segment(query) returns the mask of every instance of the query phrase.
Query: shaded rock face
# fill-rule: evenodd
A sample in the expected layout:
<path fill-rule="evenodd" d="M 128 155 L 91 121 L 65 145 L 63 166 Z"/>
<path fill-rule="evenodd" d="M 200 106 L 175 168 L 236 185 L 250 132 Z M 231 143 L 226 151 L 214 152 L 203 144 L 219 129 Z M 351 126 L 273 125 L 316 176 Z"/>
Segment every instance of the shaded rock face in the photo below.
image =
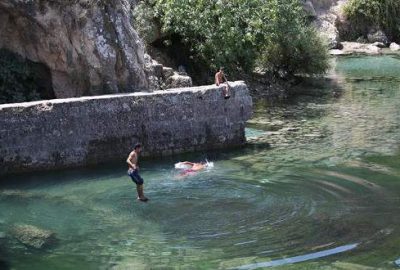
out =
<path fill-rule="evenodd" d="M 389 44 L 390 43 L 388 38 L 386 34 L 381 30 L 371 30 L 369 34 L 368 32 L 367 38 L 370 43 L 379 42 L 379 43 L 383 43 L 385 46 Z"/>
<path fill-rule="evenodd" d="M 19 241 L 25 245 L 33 248 L 40 249 L 48 247 L 56 242 L 56 238 L 54 233 L 50 231 L 46 230 L 30 225 L 16 225 L 12 230 L 12 235 Z"/>
<path fill-rule="evenodd" d="M 0 4 L 0 47 L 20 55 L 32 61 L 45 64 L 50 70 L 55 97 L 59 98 L 109 93 L 128 92 L 148 89 L 149 87 L 144 65 L 144 47 L 137 34 L 130 24 L 130 9 L 134 1 L 122 0 L 62 0 L 46 1 L 32 0 L 28 1 L 14 0 L 2 0 Z"/>
<path fill-rule="evenodd" d="M 337 25 L 341 20 L 342 14 L 342 8 L 344 4 L 346 4 L 347 0 L 330 0 L 320 1 L 314 0 L 310 2 L 313 3 L 317 15 L 314 23 L 328 43 L 329 49 L 342 49 L 340 34 L 338 30 Z"/>
<path fill-rule="evenodd" d="M 317 14 L 314 7 L 312 2 L 308 0 L 304 2 L 302 2 L 302 4 L 303 8 L 306 14 L 306 16 L 312 19 L 316 19 L 317 18 Z"/>
<path fill-rule="evenodd" d="M 172 68 L 164 66 L 155 60 L 151 58 L 151 56 L 145 53 L 146 70 L 149 75 L 149 83 L 150 89 L 157 90 L 164 90 L 173 88 L 177 88 L 190 87 L 193 85 L 191 77 L 185 72 L 175 72 Z"/>

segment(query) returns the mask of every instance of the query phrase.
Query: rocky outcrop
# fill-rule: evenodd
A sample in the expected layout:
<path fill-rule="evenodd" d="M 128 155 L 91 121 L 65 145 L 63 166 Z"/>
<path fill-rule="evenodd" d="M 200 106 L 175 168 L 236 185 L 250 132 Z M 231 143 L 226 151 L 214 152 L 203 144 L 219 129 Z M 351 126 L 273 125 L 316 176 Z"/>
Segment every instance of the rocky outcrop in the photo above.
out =
<path fill-rule="evenodd" d="M 11 231 L 12 235 L 19 241 L 23 244 L 31 248 L 40 249 L 48 247 L 55 243 L 57 240 L 55 235 L 53 232 L 39 228 L 35 226 L 29 225 L 16 225 Z"/>
<path fill-rule="evenodd" d="M 381 53 L 382 49 L 378 46 L 376 46 L 380 44 L 366 44 L 355 42 L 342 42 L 343 48 L 340 50 L 330 50 L 330 54 L 333 55 L 344 55 L 359 54 L 376 55 Z"/>
<path fill-rule="evenodd" d="M 191 87 L 192 85 L 192 79 L 186 74 L 175 73 L 171 76 L 169 76 L 166 80 L 166 86 L 165 84 L 166 89 L 174 88 L 187 87 Z"/>
<path fill-rule="evenodd" d="M 0 105 L 0 174 L 19 173 L 26 171 L 45 170 L 83 166 L 105 162 L 115 161 L 123 163 L 134 144 L 140 141 L 144 147 L 144 155 L 157 157 L 177 153 L 239 146 L 245 143 L 245 122 L 250 118 L 252 110 L 252 100 L 245 82 L 230 82 L 232 90 L 230 99 L 223 99 L 223 88 L 214 85 L 208 86 L 175 89 L 167 91 L 160 91 L 90 97 L 86 97 Z"/>
<path fill-rule="evenodd" d="M 390 44 L 390 50 L 395 51 L 400 51 L 400 45 L 394 42 Z"/>
<path fill-rule="evenodd" d="M 384 44 L 385 46 L 390 44 L 388 43 L 390 43 L 388 38 L 386 34 L 381 30 L 375 30 L 373 29 L 368 33 L 367 38 L 368 42 L 373 43 L 378 42 Z"/>
<path fill-rule="evenodd" d="M 150 89 L 159 90 L 164 89 L 162 90 L 177 88 L 190 87 L 193 85 L 191 77 L 185 72 L 177 72 L 173 69 L 169 67 L 166 67 L 150 57 L 151 56 L 145 53 L 146 70 L 149 75 L 150 73 L 149 80 Z"/>
<path fill-rule="evenodd" d="M 44 64 L 50 69 L 52 85 L 56 98 L 74 97 L 85 95 L 95 95 L 109 93 L 129 92 L 149 89 L 148 77 L 145 71 L 144 54 L 144 47 L 138 35 L 131 25 L 131 0 L 81 0 L 67 1 L 63 0 L 43 1 L 1 0 L 0 5 L 0 47 L 20 55 L 32 61 Z"/>
<path fill-rule="evenodd" d="M 317 17 L 315 21 L 315 24 L 324 38 L 328 41 L 329 49 L 340 49 L 342 48 L 340 36 L 339 32 L 337 28 L 338 21 L 340 21 L 342 17 L 342 9 L 343 5 L 348 1 L 346 0 L 329 0 L 325 1 L 313 1 L 315 2 Z M 321 3 L 324 2 L 324 4 Z"/>

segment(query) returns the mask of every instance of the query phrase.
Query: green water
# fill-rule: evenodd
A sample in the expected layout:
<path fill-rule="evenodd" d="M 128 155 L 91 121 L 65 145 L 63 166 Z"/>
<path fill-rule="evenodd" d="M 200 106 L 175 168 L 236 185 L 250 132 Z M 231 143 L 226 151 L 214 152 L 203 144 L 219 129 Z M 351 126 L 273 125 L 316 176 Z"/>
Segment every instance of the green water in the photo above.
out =
<path fill-rule="evenodd" d="M 72 170 L 56 173 L 45 173 L 3 179 L 0 188 L 0 260 L 4 268 L 21 269 L 256 269 L 274 266 L 278 269 L 397 269 L 395 262 L 400 256 L 400 59 L 394 56 L 343 58 L 336 59 L 330 81 L 308 88 L 319 93 L 315 96 L 300 96 L 281 106 L 271 106 L 261 101 L 256 102 L 254 117 L 248 124 L 247 134 L 250 142 L 245 148 L 233 151 L 200 153 L 141 162 L 141 173 L 145 181 L 145 192 L 151 200 L 147 203 L 137 203 L 134 186 L 126 174 L 125 164 L 112 165 L 83 170 Z M 33 250 L 19 243 L 10 233 L 15 224 L 29 224 L 56 232 L 59 242 L 46 250 Z M 214 162 L 214 168 L 191 177 L 181 178 L 173 168 L 173 163 L 187 159 L 197 161 L 206 158 Z"/>

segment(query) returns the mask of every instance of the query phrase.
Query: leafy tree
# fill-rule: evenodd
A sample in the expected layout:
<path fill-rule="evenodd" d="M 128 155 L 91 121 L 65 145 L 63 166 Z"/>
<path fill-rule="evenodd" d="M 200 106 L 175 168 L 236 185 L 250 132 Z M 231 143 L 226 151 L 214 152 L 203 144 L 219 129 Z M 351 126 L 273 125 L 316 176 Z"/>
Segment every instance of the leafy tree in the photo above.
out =
<path fill-rule="evenodd" d="M 282 77 L 293 75 L 314 75 L 324 73 L 328 67 L 328 53 L 326 45 L 315 28 L 309 25 L 306 21 L 303 15 L 303 9 L 297 0 L 277 0 L 275 1 L 269 1 L 269 8 L 272 12 L 268 19 L 269 25 L 268 30 L 263 33 L 263 38 L 260 42 L 261 46 L 261 51 L 258 59 L 259 63 L 258 65 L 278 74 Z"/>
<path fill-rule="evenodd" d="M 400 40 L 400 0 L 350 0 L 344 8 L 345 15 L 350 21 L 355 29 L 360 33 L 364 35 L 368 33 L 363 33 L 363 30 L 367 28 L 372 26 L 376 26 L 380 28 L 385 31 L 385 33 L 395 40 Z"/>
<path fill-rule="evenodd" d="M 164 32 L 171 35 L 176 34 L 180 35 L 193 51 L 196 57 L 203 62 L 207 63 L 209 67 L 214 69 L 221 65 L 233 71 L 243 70 L 247 72 L 251 71 L 257 66 L 280 75 L 285 76 L 296 74 L 322 74 L 328 66 L 328 59 L 325 47 L 317 32 L 308 23 L 304 16 L 304 12 L 298 0 L 183 0 L 179 1 L 171 0 L 147 0 L 146 4 L 152 6 L 155 12 L 155 16 L 161 23 Z"/>

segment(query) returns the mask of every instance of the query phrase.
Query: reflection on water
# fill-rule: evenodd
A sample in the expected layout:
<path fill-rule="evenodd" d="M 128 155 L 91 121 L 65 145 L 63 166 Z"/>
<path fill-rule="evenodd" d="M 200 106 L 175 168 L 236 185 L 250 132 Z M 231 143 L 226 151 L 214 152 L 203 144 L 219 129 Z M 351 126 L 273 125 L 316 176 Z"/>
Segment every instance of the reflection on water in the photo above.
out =
<path fill-rule="evenodd" d="M 400 169 L 399 165 L 400 107 L 400 61 L 393 56 L 377 57 L 341 58 L 336 61 L 335 88 L 341 88 L 341 96 L 330 95 L 332 84 L 316 90 L 327 93 L 318 97 L 302 96 L 281 107 L 271 107 L 260 102 L 246 132 L 251 144 L 243 149 L 233 151 L 202 153 L 144 161 L 141 165 L 146 191 L 151 200 L 147 204 L 136 202 L 134 185 L 126 175 L 126 167 L 122 164 L 90 169 L 5 178 L 0 188 L 0 264 L 16 269 L 254 269 L 274 266 L 280 269 L 364 269 L 373 268 L 392 269 L 400 255 Z M 18 242 L 10 233 L 16 224 L 29 224 L 56 232 L 59 241 L 57 245 L 41 251 L 29 249 Z M 181 179 L 173 168 L 176 162 L 186 160 L 200 161 L 206 158 L 214 162 L 214 169 Z"/>
<path fill-rule="evenodd" d="M 316 259 L 333 255 L 351 250 L 357 247 L 359 245 L 357 244 L 349 244 L 351 245 L 347 245 L 331 249 L 299 256 L 298 256 L 282 259 L 265 262 L 246 265 L 241 266 L 235 269 L 245 270 L 249 270 L 267 267 L 281 266 L 282 265 L 291 264 Z"/>

